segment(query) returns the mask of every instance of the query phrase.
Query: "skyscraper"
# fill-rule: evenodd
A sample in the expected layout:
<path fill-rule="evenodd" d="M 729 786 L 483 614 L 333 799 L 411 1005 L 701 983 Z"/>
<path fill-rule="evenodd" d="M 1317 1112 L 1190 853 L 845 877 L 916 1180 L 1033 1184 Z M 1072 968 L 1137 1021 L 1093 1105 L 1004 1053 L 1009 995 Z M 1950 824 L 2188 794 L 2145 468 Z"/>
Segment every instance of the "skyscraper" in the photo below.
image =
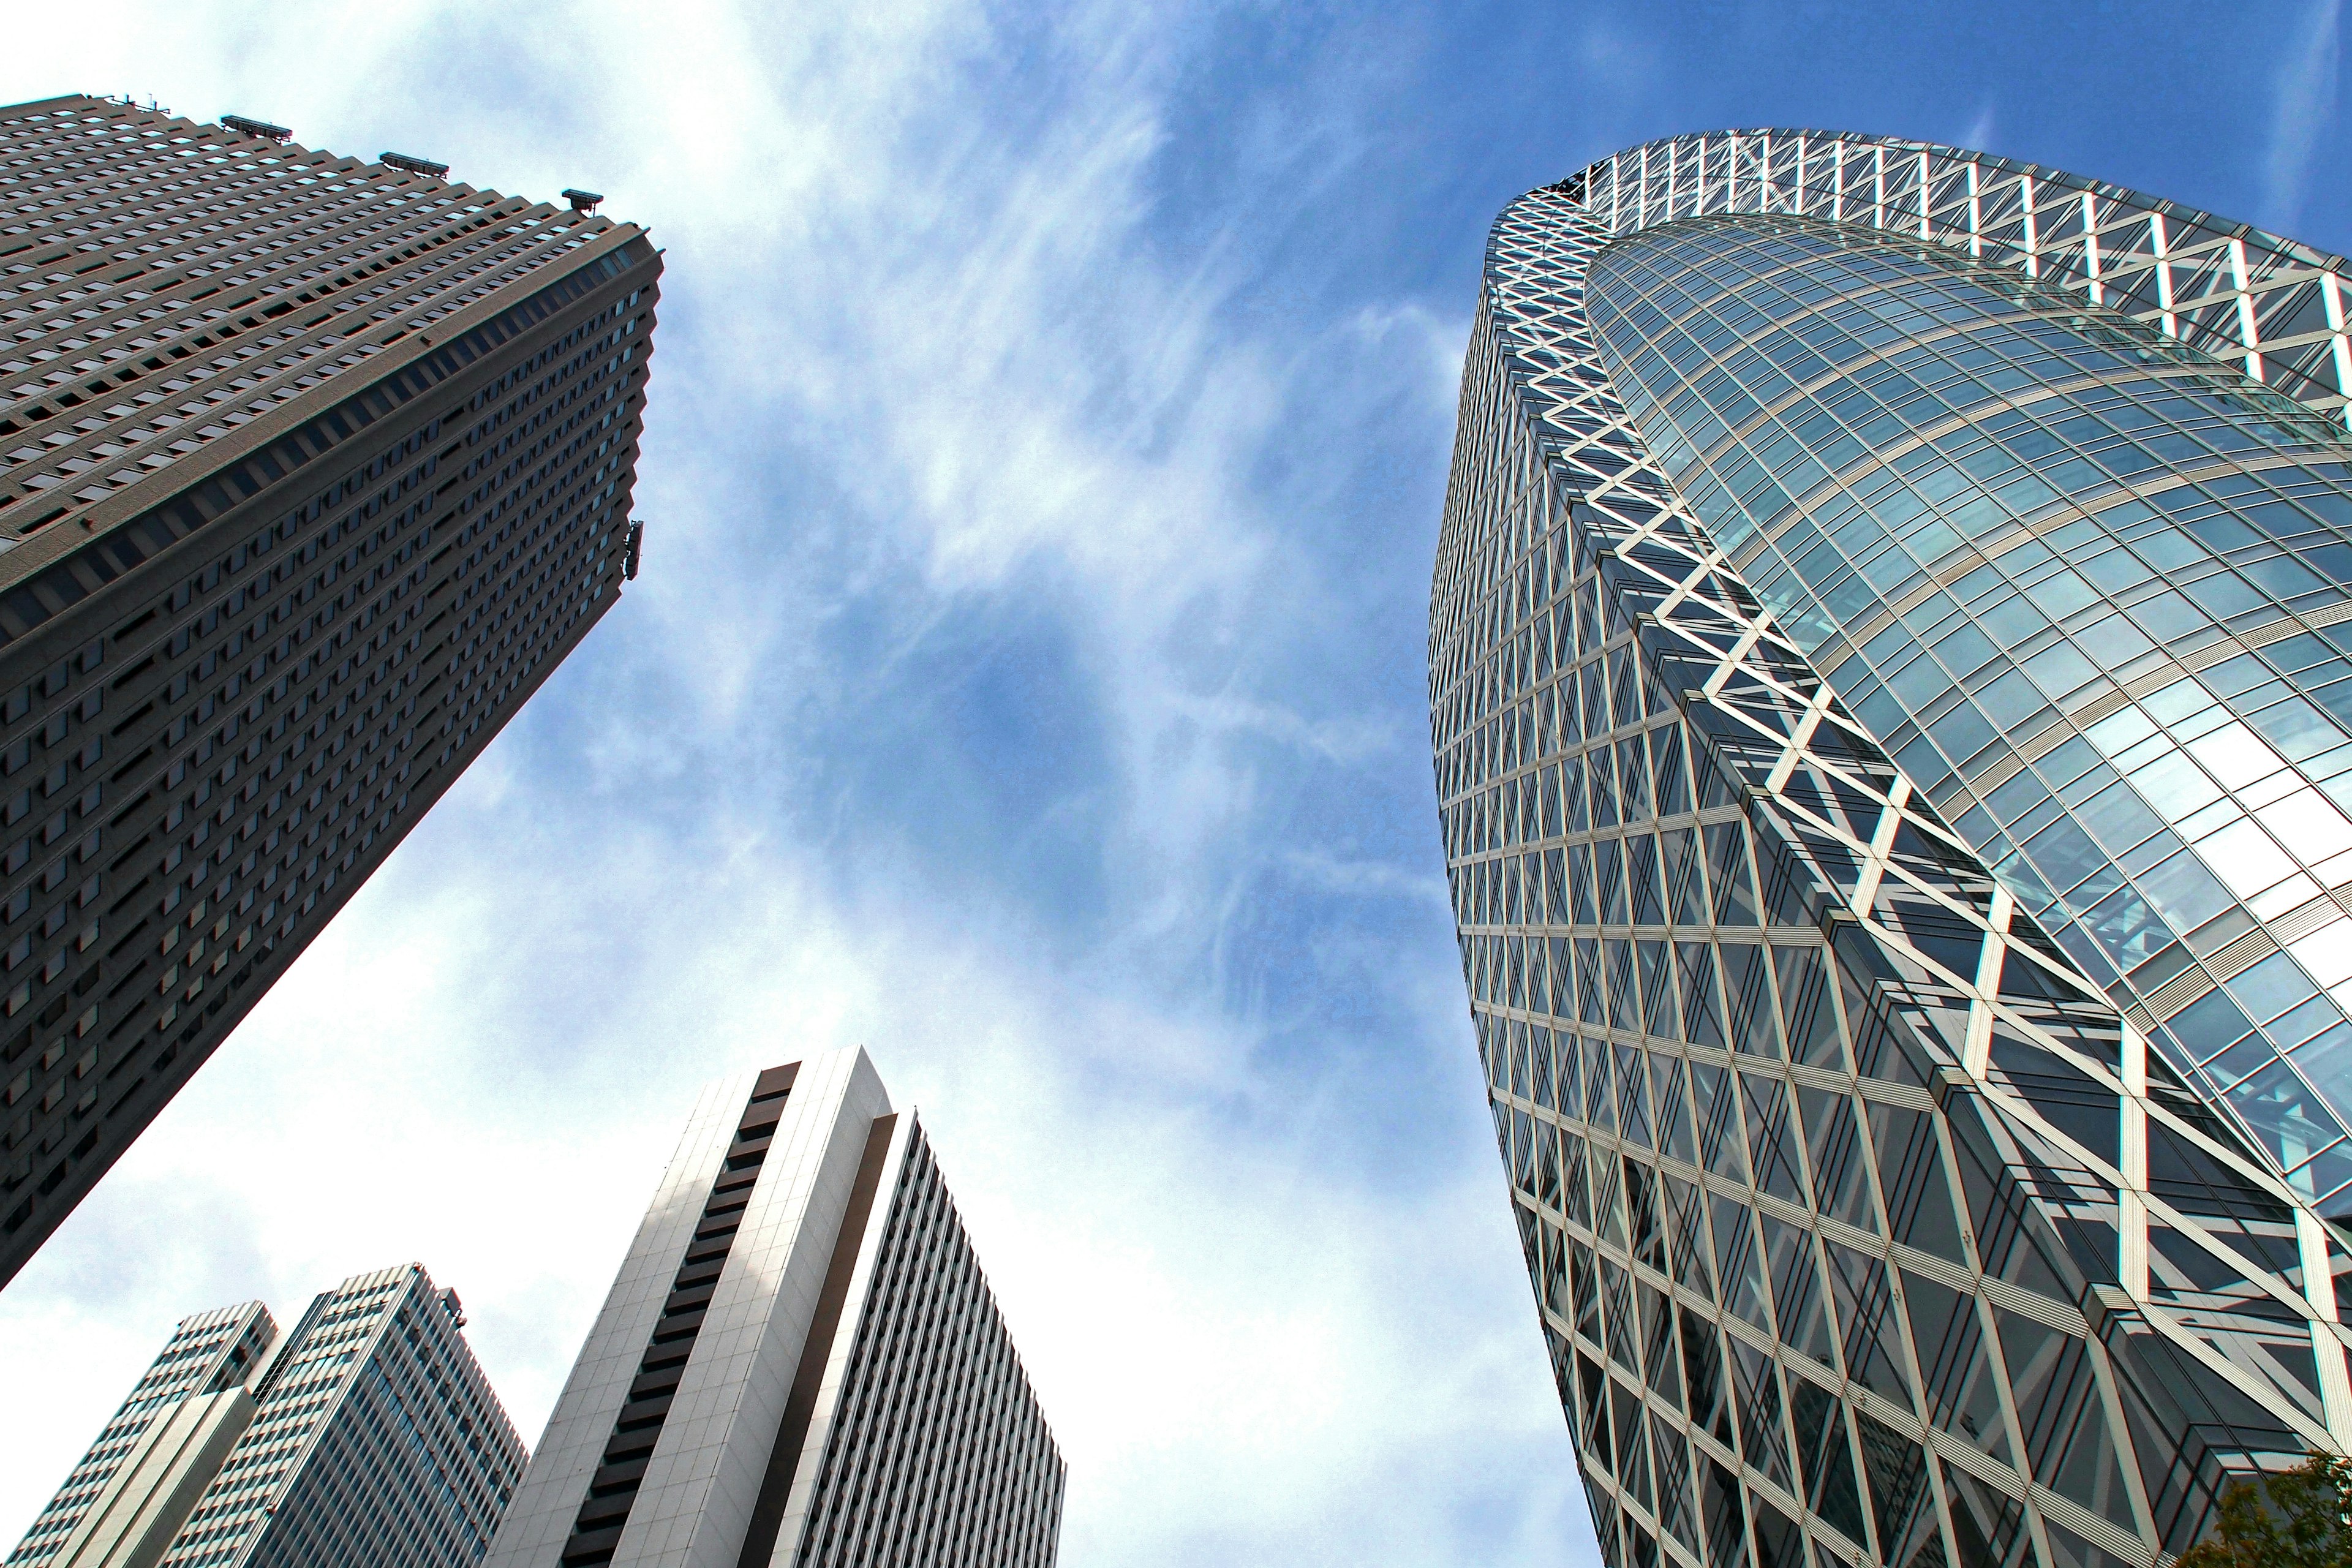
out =
<path fill-rule="evenodd" d="M 458 1300 L 411 1264 L 358 1276 L 315 1298 L 296 1329 L 279 1341 L 268 1311 L 257 1301 L 187 1319 L 11 1557 L 8 1568 L 468 1568 L 481 1559 L 528 1458 L 463 1337 Z"/>
<path fill-rule="evenodd" d="M 391 153 L 373 163 L 299 147 L 284 128 L 232 117 L 217 127 L 89 97 L 0 108 L 0 1283 L 4 1283 L 615 599 L 639 549 L 629 510 L 660 260 L 641 231 L 593 216 L 596 196 L 575 191 L 563 210 L 447 181 L 440 164 Z"/>
<path fill-rule="evenodd" d="M 1527 1261 L 1604 1552 L 1615 1568 L 1796 1568 L 1808 1540 L 1823 1562 L 2098 1568 L 2181 1550 L 2203 1531 L 2226 1476 L 2352 1447 L 2352 1404 L 2336 1281 L 2352 1259 L 2329 1216 L 2352 1213 L 2352 447 L 2347 444 L 2346 263 L 2294 243 L 2113 186 L 1978 153 L 1878 138 L 1777 131 L 1688 136 L 1626 151 L 1510 204 L 1491 233 L 1433 592 L 1430 692 L 1442 821 L 1473 1014 Z"/>
<path fill-rule="evenodd" d="M 92 1568 L 113 1554 L 152 1565 L 252 1420 L 253 1404 L 247 1385 L 279 1333 L 264 1304 L 255 1301 L 198 1314 L 183 1321 L 6 1561 L 9 1568 Z"/>
<path fill-rule="evenodd" d="M 551 1416 L 536 1458 L 489 1554 L 494 1568 L 776 1564 L 797 1568 L 945 1563 L 1046 1568 L 1055 1558 L 1066 1469 L 914 1111 L 896 1112 L 863 1049 L 832 1051 L 764 1071 L 740 1073 L 706 1088 Z"/>

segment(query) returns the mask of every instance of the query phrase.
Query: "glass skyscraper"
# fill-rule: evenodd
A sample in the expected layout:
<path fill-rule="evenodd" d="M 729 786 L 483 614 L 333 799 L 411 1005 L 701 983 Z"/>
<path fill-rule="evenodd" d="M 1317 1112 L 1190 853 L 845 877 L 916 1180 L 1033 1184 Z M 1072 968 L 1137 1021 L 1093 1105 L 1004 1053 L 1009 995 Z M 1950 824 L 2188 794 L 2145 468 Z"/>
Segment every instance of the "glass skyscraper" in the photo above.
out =
<path fill-rule="evenodd" d="M 1507 207 L 1490 236 L 1431 604 L 1432 737 L 1465 972 L 1526 1258 L 1605 1555 L 1616 1568 L 1785 1568 L 1873 1562 L 1911 1568 L 2104 1568 L 2181 1550 L 2203 1531 L 2228 1476 L 2352 1447 L 2352 1393 L 2337 1304 L 2352 1167 L 2352 470 L 2344 260 L 2175 204 L 2006 159 L 1888 139 L 1771 130 L 1683 137 L 1620 153 Z"/>

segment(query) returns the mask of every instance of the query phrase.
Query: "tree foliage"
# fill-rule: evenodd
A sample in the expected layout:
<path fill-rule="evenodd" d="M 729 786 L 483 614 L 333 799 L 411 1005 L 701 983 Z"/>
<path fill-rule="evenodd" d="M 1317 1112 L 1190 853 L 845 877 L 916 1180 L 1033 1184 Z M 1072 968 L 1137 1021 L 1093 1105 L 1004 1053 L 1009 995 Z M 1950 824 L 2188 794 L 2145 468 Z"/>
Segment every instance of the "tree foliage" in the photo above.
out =
<path fill-rule="evenodd" d="M 2225 1489 L 2214 1533 L 2180 1556 L 2176 1568 L 2352 1568 L 2352 1460 L 2314 1453 L 2304 1464 L 2252 1481 L 2233 1482 Z"/>

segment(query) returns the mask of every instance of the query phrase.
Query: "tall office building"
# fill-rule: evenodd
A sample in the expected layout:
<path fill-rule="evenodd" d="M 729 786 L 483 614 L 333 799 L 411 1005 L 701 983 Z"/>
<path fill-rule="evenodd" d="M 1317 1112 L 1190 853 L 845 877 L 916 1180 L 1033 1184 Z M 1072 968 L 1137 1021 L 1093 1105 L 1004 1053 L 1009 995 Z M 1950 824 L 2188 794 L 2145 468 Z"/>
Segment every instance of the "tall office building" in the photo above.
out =
<path fill-rule="evenodd" d="M 185 1318 L 6 1561 L 9 1568 L 90 1568 L 120 1547 L 121 1561 L 152 1564 L 251 1421 L 253 1405 L 247 1384 L 279 1336 L 277 1325 L 263 1304 L 256 1300 Z"/>
<path fill-rule="evenodd" d="M 187 1319 L 10 1559 L 9 1568 L 463 1568 L 480 1562 L 528 1457 L 464 1339 L 458 1300 L 414 1264 L 357 1276 L 315 1299 L 297 1327 L 281 1340 L 257 1301 Z"/>
<path fill-rule="evenodd" d="M 2352 1446 L 2340 1289 L 2352 1170 L 2352 486 L 2344 261 L 2119 187 L 1967 152 L 1877 138 L 1776 131 L 1688 136 L 1623 152 L 1508 205 L 1489 239 L 1431 605 L 1432 720 L 1444 832 L 1473 1013 L 1525 1254 L 1604 1552 L 1614 1568 L 1793 1568 L 1803 1562 L 1991 1568 L 2146 1565 L 2199 1537 L 2226 1477 Z"/>
<path fill-rule="evenodd" d="M 638 548 L 628 513 L 660 261 L 641 231 L 593 216 L 587 192 L 563 210 L 448 181 L 438 164 L 390 153 L 373 163 L 299 147 L 282 128 L 243 120 L 209 127 L 131 105 L 77 96 L 0 109 L 0 1284 L 5 1282 L 616 597 Z"/>
<path fill-rule="evenodd" d="M 730 1078 L 705 1089 L 557 1405 L 528 1475 L 489 1553 L 492 1568 L 834 1568 L 946 1563 L 1045 1568 L 1055 1560 L 1066 1469 L 914 1111 L 897 1113 L 862 1048 Z"/>

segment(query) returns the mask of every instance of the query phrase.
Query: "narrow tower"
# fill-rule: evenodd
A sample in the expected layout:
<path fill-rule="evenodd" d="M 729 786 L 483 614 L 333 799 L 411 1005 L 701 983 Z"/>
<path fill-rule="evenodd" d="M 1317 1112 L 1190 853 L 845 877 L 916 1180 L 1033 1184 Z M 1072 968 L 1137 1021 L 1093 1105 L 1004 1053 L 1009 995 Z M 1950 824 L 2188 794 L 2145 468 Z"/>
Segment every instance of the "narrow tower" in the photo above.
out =
<path fill-rule="evenodd" d="M 495 1568 L 650 1568 L 654 1564 L 745 1568 L 942 1563 L 1048 1568 L 1055 1555 L 1066 1469 L 914 1112 L 895 1112 L 864 1050 L 841 1050 L 719 1081 L 705 1090 L 555 1409 L 532 1466 L 488 1557 Z"/>
<path fill-rule="evenodd" d="M 392 154 L 372 163 L 300 147 L 284 128 L 235 117 L 213 127 L 110 100 L 76 96 L 0 109 L 0 1282 L 4 1284 L 615 599 L 638 550 L 629 514 L 659 259 L 639 229 L 451 181 L 437 163 Z"/>
<path fill-rule="evenodd" d="M 2336 1279 L 2352 1263 L 2332 1219 L 2352 1207 L 2352 456 L 2343 260 L 2119 187 L 1968 152 L 1874 137 L 1770 130 L 1683 137 L 1625 151 L 1510 204 L 1491 233 L 1432 595 L 1431 698 L 1441 819 L 1478 1045 L 1531 1283 L 1612 1568 L 1794 1568 L 1807 1561 L 1922 1568 L 2148 1564 L 2200 1538 L 2227 1477 L 2352 1448 L 2352 1394 Z"/>

